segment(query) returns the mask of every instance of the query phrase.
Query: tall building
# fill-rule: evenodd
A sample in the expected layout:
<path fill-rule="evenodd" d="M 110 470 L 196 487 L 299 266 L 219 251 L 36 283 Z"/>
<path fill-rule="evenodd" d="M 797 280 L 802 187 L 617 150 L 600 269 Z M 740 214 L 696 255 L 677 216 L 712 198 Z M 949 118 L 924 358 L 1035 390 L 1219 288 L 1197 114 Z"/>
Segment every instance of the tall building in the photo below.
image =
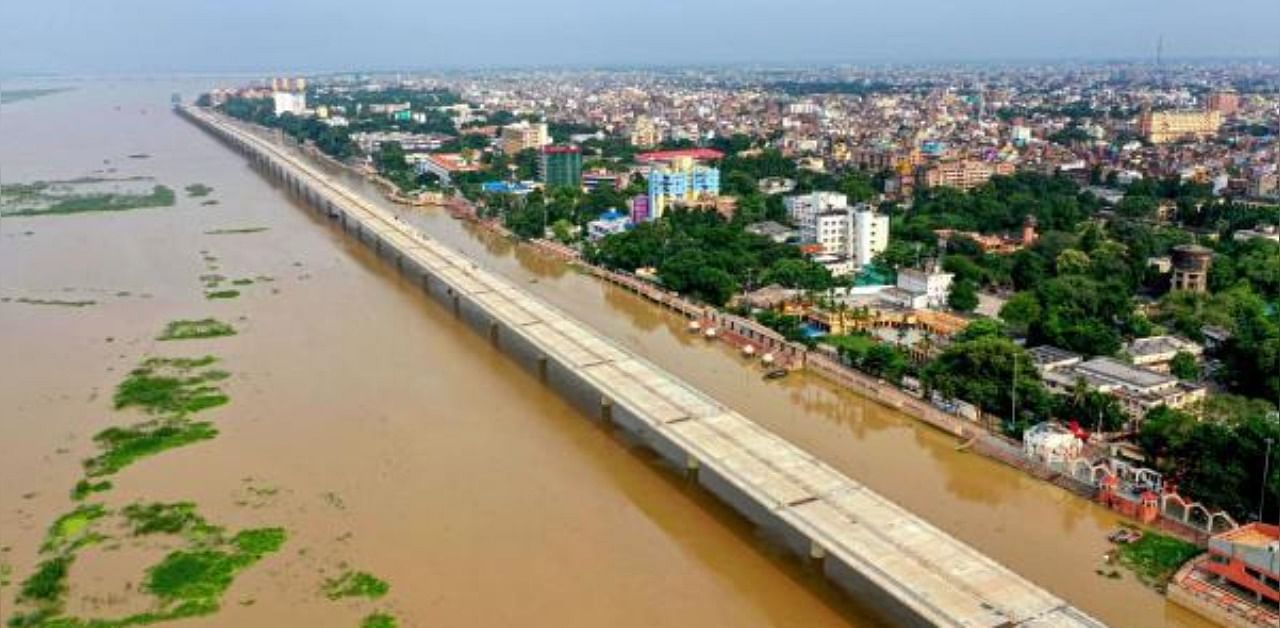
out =
<path fill-rule="evenodd" d="M 1222 122 L 1222 113 L 1216 110 L 1202 111 L 1169 111 L 1153 112 L 1148 110 L 1143 112 L 1139 120 L 1139 130 L 1141 135 L 1153 144 L 1167 143 L 1187 139 L 1200 139 L 1211 138 L 1217 134 Z"/>
<path fill-rule="evenodd" d="M 287 113 L 297 116 L 302 115 L 306 110 L 306 80 L 302 78 L 291 79 L 287 78 L 274 78 L 272 82 L 272 97 L 275 115 L 278 116 Z"/>
<path fill-rule="evenodd" d="M 671 204 L 688 203 L 719 195 L 720 187 L 720 171 L 716 168 L 699 164 L 687 156 L 670 160 L 666 166 L 656 166 L 649 172 L 648 189 L 649 215 L 652 219 L 660 218 Z"/>
<path fill-rule="evenodd" d="M 1014 168 L 1012 164 L 1001 162 L 994 164 L 977 160 L 964 159 L 939 163 L 923 169 L 919 175 L 919 183 L 926 188 L 949 187 L 967 190 L 983 185 L 996 175 L 1006 176 L 1013 174 Z"/>
<path fill-rule="evenodd" d="M 647 117 L 639 117 L 632 126 L 629 137 L 630 143 L 634 146 L 640 148 L 651 148 L 657 145 L 661 142 L 661 135 L 660 131 L 653 121 Z"/>
<path fill-rule="evenodd" d="M 801 229 L 801 236 L 804 241 L 812 242 L 816 241 L 813 231 L 816 227 L 814 222 L 817 215 L 830 210 L 848 208 L 848 197 L 842 193 L 822 191 L 815 191 L 808 194 L 790 196 L 783 198 L 789 219 Z M 805 231 L 806 227 L 811 231 L 807 235 Z"/>
<path fill-rule="evenodd" d="M 1212 111 L 1217 111 L 1223 116 L 1229 117 L 1235 114 L 1240 109 L 1240 97 L 1238 92 L 1229 89 L 1215 92 L 1208 97 L 1207 108 Z"/>
<path fill-rule="evenodd" d="M 1174 247 L 1171 255 L 1173 268 L 1172 283 L 1172 289 L 1199 292 L 1206 292 L 1208 288 L 1208 274 L 1211 266 L 1213 253 L 1210 249 L 1201 246 L 1188 244 Z"/>
<path fill-rule="evenodd" d="M 871 263 L 875 256 L 887 248 L 890 228 L 888 215 L 877 214 L 870 205 L 864 203 L 849 208 L 845 195 L 828 192 L 815 192 L 810 194 L 787 198 L 789 212 L 799 228 L 801 242 L 820 245 L 822 254 L 845 257 L 859 267 Z"/>
<path fill-rule="evenodd" d="M 501 145 L 503 152 L 509 155 L 514 155 L 524 150 L 531 149 L 538 150 L 551 143 L 546 123 L 531 123 L 526 120 L 503 127 L 501 134 Z"/>
<path fill-rule="evenodd" d="M 579 146 L 546 146 L 541 149 L 539 167 L 540 179 L 547 188 L 564 187 L 581 187 L 582 181 L 582 155 Z"/>

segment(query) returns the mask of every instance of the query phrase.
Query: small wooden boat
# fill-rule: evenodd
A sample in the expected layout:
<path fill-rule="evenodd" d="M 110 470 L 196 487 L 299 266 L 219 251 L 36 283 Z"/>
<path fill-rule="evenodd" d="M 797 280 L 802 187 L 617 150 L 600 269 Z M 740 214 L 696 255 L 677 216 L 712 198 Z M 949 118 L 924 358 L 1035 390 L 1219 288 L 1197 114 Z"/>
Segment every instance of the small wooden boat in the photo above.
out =
<path fill-rule="evenodd" d="M 742 349 L 742 355 L 745 357 L 750 358 L 754 357 L 756 351 L 754 346 L 747 344 Z"/>
<path fill-rule="evenodd" d="M 703 333 L 704 337 L 708 339 L 715 339 L 718 333 L 716 328 L 712 327 L 707 329 Z"/>
<path fill-rule="evenodd" d="M 769 380 L 780 379 L 785 377 L 790 373 L 786 368 L 775 368 L 765 373 L 763 377 L 764 379 Z"/>
<path fill-rule="evenodd" d="M 701 329 L 701 325 L 699 321 L 694 320 L 689 322 L 687 327 L 688 331 L 692 333 L 698 333 Z"/>
<path fill-rule="evenodd" d="M 762 355 L 761 360 L 762 363 L 767 366 L 772 364 L 775 362 L 775 358 L 773 354 L 769 352 L 767 352 Z"/>

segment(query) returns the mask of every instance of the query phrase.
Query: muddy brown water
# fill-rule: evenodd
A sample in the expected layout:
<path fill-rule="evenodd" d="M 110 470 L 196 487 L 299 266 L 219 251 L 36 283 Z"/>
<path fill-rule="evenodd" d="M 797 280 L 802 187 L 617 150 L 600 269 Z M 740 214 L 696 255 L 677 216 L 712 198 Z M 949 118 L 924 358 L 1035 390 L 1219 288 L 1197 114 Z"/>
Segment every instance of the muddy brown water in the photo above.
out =
<path fill-rule="evenodd" d="M 190 623 L 209 625 L 354 625 L 371 610 L 388 610 L 410 626 L 877 625 L 859 602 L 835 593 L 812 571 L 779 553 L 731 513 L 569 407 L 354 242 L 302 209 L 234 153 L 166 109 L 170 91 L 193 94 L 211 81 L 80 82 L 73 91 L 6 106 L 0 121 L 0 161 L 6 181 L 149 174 L 180 193 L 177 208 L 0 220 L 0 297 L 97 301 L 81 308 L 0 301 L 0 548 L 17 581 L 29 573 L 46 526 L 72 505 L 67 497 L 96 431 L 137 417 L 110 409 L 111 389 L 144 355 L 218 355 L 231 373 L 231 405 L 207 413 L 223 432 L 217 439 L 147 459 L 118 474 L 109 506 L 140 499 L 197 502 L 209 519 L 232 528 L 281 525 L 292 535 L 284 549 L 243 574 L 229 590 L 222 612 Z M 1095 574 L 1117 519 L 1104 509 L 983 458 L 956 452 L 954 439 L 813 377 L 799 375 L 768 384 L 732 351 L 686 334 L 683 320 L 524 248 L 452 220 L 438 210 L 395 208 L 403 217 L 875 489 L 1098 617 L 1116 626 L 1200 625 L 1197 619 L 1125 576 L 1117 581 Z M 120 616 L 147 602 L 129 590 L 163 548 L 85 552 L 73 567 L 69 609 L 90 616 Z M 378 602 L 329 602 L 318 593 L 321 580 L 345 562 L 389 580 L 392 592 Z M 234 323 L 241 331 L 236 337 L 175 343 L 153 340 L 168 320 L 209 316 Z M 198 277 L 210 271 L 203 250 L 228 278 L 268 276 L 273 280 L 242 287 L 240 299 L 207 301 Z M 217 206 L 188 198 L 181 188 L 197 181 L 213 187 Z M 208 230 L 269 227 L 259 234 L 207 235 Z M 0 591 L 0 617 L 12 612 L 13 586 Z M 258 496 L 250 488 L 276 489 L 275 495 Z"/>

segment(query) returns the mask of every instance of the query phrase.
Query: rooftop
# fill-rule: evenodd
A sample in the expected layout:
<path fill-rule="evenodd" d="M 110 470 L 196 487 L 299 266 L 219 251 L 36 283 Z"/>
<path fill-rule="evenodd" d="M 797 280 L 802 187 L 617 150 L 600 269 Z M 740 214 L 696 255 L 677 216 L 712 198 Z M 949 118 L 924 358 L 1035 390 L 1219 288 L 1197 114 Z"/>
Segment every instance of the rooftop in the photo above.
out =
<path fill-rule="evenodd" d="M 1082 356 L 1059 348 L 1047 345 L 1044 345 L 1031 348 L 1027 351 L 1034 363 L 1038 366 L 1043 366 L 1054 365 L 1081 360 Z"/>
<path fill-rule="evenodd" d="M 1176 378 L 1149 370 L 1133 366 L 1115 359 L 1106 357 L 1097 357 L 1076 366 L 1076 370 L 1114 381 L 1123 385 L 1141 389 L 1158 387 L 1176 382 Z"/>

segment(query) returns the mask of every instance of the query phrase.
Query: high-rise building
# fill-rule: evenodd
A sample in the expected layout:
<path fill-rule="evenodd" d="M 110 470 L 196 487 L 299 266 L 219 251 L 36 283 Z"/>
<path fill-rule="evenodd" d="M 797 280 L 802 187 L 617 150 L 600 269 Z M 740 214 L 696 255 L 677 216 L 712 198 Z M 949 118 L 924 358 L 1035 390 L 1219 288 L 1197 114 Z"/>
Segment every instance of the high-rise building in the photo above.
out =
<path fill-rule="evenodd" d="M 531 123 L 526 120 L 503 127 L 501 134 L 501 144 L 503 152 L 509 155 L 513 155 L 528 149 L 538 150 L 551 143 L 547 125 L 543 123 Z"/>
<path fill-rule="evenodd" d="M 1209 96 L 1207 103 L 1207 108 L 1212 111 L 1216 111 L 1225 116 L 1231 116 L 1238 112 L 1240 105 L 1240 97 L 1238 92 L 1229 89 L 1215 92 Z"/>
<path fill-rule="evenodd" d="M 278 116 L 287 113 L 297 116 L 302 115 L 306 110 L 306 80 L 302 78 L 291 79 L 287 78 L 274 78 L 272 82 L 272 97 L 275 115 Z"/>
<path fill-rule="evenodd" d="M 661 142 L 661 132 L 651 118 L 645 117 L 639 117 L 631 127 L 629 139 L 632 145 L 639 148 L 651 148 L 657 145 Z"/>
<path fill-rule="evenodd" d="M 1153 144 L 1167 143 L 1187 139 L 1203 139 L 1210 138 L 1217 134 L 1222 122 L 1222 113 L 1216 110 L 1202 111 L 1169 111 L 1153 112 L 1148 110 L 1143 112 L 1139 120 L 1139 130 L 1141 135 Z"/>
<path fill-rule="evenodd" d="M 846 195 L 834 192 L 817 191 L 807 194 L 784 198 L 789 217 L 798 227 L 801 243 L 820 245 L 823 254 L 848 258 L 857 268 L 866 265 L 887 248 L 890 228 L 888 215 L 877 214 L 870 205 L 863 203 L 850 207 Z"/>
<path fill-rule="evenodd" d="M 564 187 L 581 187 L 582 181 L 582 156 L 580 148 L 576 146 L 546 146 L 541 149 L 539 167 L 540 179 L 547 188 Z"/>
<path fill-rule="evenodd" d="M 814 222 L 817 215 L 830 210 L 848 208 L 848 197 L 842 193 L 822 191 L 815 191 L 808 194 L 790 196 L 783 198 L 789 219 L 800 228 L 802 239 L 809 242 L 816 242 L 816 237 L 812 231 L 817 228 Z"/>
<path fill-rule="evenodd" d="M 716 168 L 698 164 L 691 158 L 687 157 L 673 159 L 665 166 L 655 167 L 649 172 L 648 191 L 650 218 L 660 218 L 671 204 L 688 203 L 719 195 L 720 187 L 720 171 Z"/>

